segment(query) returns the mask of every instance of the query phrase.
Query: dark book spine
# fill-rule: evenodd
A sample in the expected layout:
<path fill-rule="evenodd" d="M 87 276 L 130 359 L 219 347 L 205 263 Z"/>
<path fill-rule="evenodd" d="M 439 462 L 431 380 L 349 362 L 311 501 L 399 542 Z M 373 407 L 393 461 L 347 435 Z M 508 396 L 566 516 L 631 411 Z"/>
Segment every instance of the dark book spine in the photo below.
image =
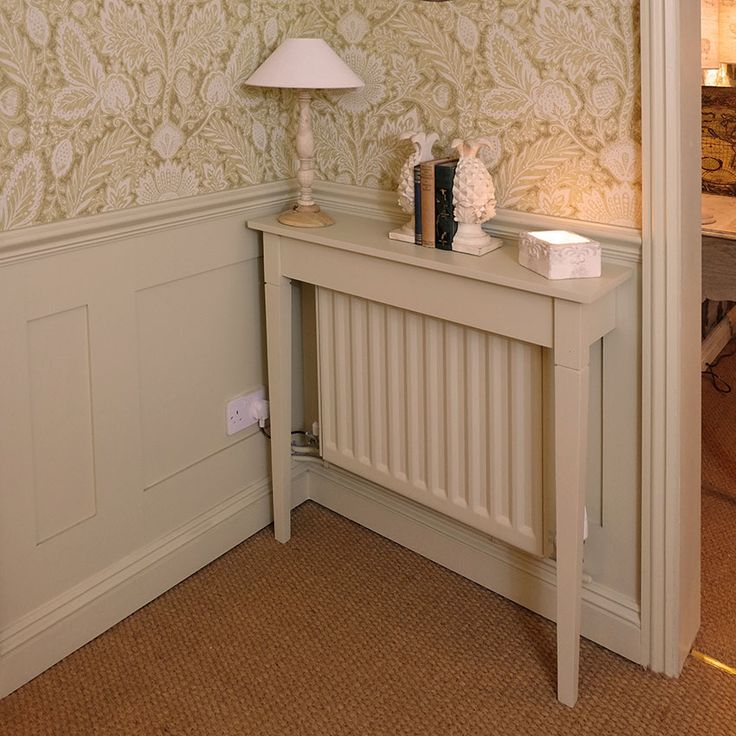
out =
<path fill-rule="evenodd" d="M 415 245 L 422 245 L 422 228 L 421 205 L 421 171 L 420 166 L 418 163 L 414 168 L 414 203 L 415 225 Z"/>
<path fill-rule="evenodd" d="M 457 223 L 454 218 L 453 185 L 457 161 L 438 165 L 435 170 L 435 214 L 436 218 L 435 245 L 438 249 L 451 250 L 454 235 L 457 230 Z"/>
<path fill-rule="evenodd" d="M 436 160 L 421 163 L 420 170 L 421 207 L 422 237 L 421 245 L 424 247 L 435 247 L 435 172 Z"/>

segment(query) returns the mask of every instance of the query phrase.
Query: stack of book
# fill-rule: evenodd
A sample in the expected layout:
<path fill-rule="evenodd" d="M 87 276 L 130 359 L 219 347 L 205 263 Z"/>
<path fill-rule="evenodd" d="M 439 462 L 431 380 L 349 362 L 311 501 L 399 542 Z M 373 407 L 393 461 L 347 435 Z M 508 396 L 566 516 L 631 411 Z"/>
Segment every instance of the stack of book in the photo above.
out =
<path fill-rule="evenodd" d="M 415 197 L 415 243 L 424 247 L 452 250 L 452 241 L 458 226 L 454 219 L 453 186 L 456 167 L 458 162 L 457 158 L 442 158 L 423 162 L 414 167 Z"/>

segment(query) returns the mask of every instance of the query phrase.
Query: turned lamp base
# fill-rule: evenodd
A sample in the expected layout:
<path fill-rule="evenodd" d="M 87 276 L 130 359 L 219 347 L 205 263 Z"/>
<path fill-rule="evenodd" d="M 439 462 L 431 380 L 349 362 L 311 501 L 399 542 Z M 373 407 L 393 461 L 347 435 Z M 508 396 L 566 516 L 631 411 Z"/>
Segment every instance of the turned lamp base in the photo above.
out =
<path fill-rule="evenodd" d="M 295 205 L 294 207 L 280 214 L 277 220 L 283 224 L 296 227 L 311 228 L 325 227 L 334 224 L 334 221 L 329 215 L 322 211 L 318 205 L 302 206 L 304 205 Z"/>
<path fill-rule="evenodd" d="M 286 38 L 248 78 L 244 83 L 250 86 L 293 89 L 298 91 L 299 116 L 296 137 L 296 147 L 299 163 L 297 174 L 299 193 L 297 206 L 281 214 L 277 219 L 283 224 L 295 227 L 318 228 L 334 224 L 333 219 L 321 211 L 312 198 L 312 187 L 314 179 L 314 144 L 310 109 L 313 89 L 349 89 L 363 87 L 364 83 L 322 38 Z"/>

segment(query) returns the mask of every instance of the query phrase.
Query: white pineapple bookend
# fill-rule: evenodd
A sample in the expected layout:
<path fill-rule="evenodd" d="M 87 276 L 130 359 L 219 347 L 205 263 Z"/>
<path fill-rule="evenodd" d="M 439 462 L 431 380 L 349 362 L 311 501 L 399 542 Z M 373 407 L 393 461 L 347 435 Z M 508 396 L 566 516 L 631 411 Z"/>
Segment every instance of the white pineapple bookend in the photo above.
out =
<path fill-rule="evenodd" d="M 504 245 L 501 240 L 490 236 L 483 231 L 482 224 L 496 215 L 495 190 L 491 175 L 477 155 L 481 147 L 489 143 L 488 138 L 475 138 L 466 140 L 457 139 L 453 141 L 452 147 L 457 150 L 460 157 L 456 169 L 453 188 L 454 218 L 458 223 L 458 228 L 452 243 L 452 251 L 481 256 Z"/>
<path fill-rule="evenodd" d="M 389 232 L 389 238 L 411 243 L 415 243 L 415 224 L 414 183 L 414 167 L 418 164 L 432 159 L 432 148 L 439 138 L 438 133 L 406 132 L 401 136 L 403 140 L 411 140 L 414 150 L 402 166 L 398 189 L 398 203 L 401 209 L 411 217 L 403 226 Z"/>

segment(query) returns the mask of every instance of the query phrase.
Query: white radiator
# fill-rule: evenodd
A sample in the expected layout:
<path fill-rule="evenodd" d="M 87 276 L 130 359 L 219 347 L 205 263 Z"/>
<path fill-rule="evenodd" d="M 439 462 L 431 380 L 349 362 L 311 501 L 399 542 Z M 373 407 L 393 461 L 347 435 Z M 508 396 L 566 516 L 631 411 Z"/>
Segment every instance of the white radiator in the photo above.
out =
<path fill-rule="evenodd" d="M 319 374 L 322 454 L 328 461 L 533 554 L 543 554 L 543 433 L 542 348 L 327 290 L 318 289 Z"/>

